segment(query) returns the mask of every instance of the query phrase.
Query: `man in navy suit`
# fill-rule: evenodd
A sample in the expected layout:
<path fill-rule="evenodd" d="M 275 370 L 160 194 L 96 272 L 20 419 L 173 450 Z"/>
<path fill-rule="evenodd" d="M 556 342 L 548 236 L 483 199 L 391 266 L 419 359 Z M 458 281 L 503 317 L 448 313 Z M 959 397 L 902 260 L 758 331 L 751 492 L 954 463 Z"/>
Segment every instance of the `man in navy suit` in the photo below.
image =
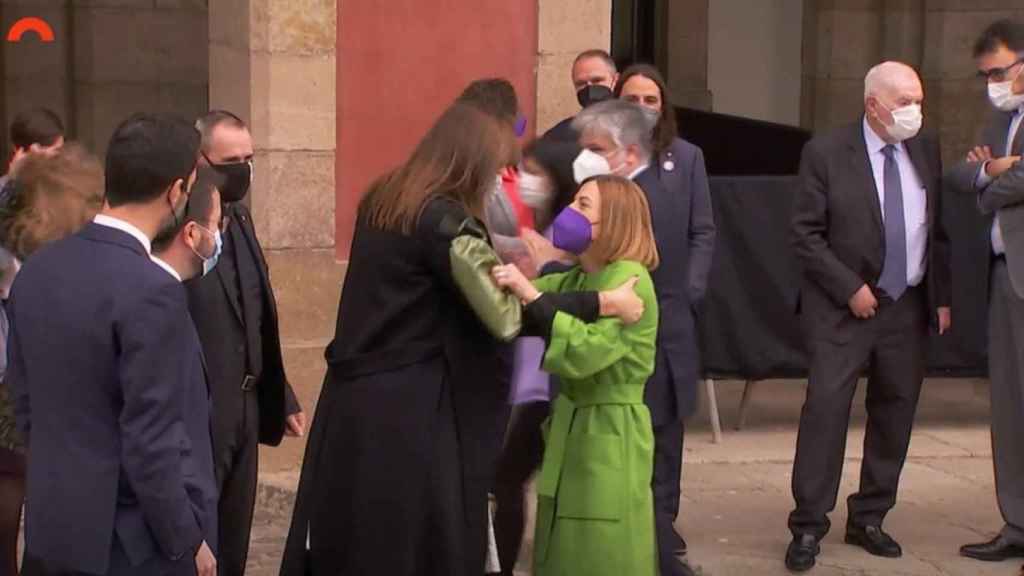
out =
<path fill-rule="evenodd" d="M 172 117 L 136 115 L 117 128 L 109 144 L 106 166 L 107 204 L 93 222 L 77 234 L 41 250 L 23 268 L 10 294 L 9 383 L 13 394 L 17 419 L 30 453 L 27 475 L 26 522 L 26 574 L 71 575 L 214 575 L 215 495 L 210 493 L 209 437 L 198 438 L 190 421 L 193 384 L 204 377 L 199 343 L 187 311 L 184 288 L 150 259 L 151 239 L 181 225 L 195 173 L 200 136 L 190 124 Z"/>
<path fill-rule="evenodd" d="M 695 204 L 710 208 L 707 186 L 698 186 L 669 191 L 664 185 L 660 166 L 654 157 L 652 133 L 654 121 L 648 118 L 637 104 L 621 100 L 609 100 L 591 106 L 579 113 L 571 125 L 580 136 L 579 143 L 584 150 L 573 166 L 578 181 L 597 174 L 613 173 L 633 180 L 644 192 L 650 207 L 655 238 L 661 263 L 652 274 L 660 312 L 655 371 L 645 386 L 645 402 L 651 413 L 655 436 L 654 476 L 652 480 L 660 569 L 664 576 L 690 576 L 693 572 L 685 558 L 686 545 L 673 527 L 679 506 L 684 427 L 683 420 L 695 407 L 699 363 L 693 305 L 703 294 L 710 263 L 710 249 L 693 250 L 693 237 L 701 219 L 711 218 L 705 211 L 690 209 Z M 556 259 L 560 254 L 537 235 L 528 235 L 535 262 L 541 263 Z M 679 166 L 691 166 L 694 158 L 679 158 Z M 690 197 L 696 194 L 706 195 L 696 202 Z M 694 147 L 689 154 L 697 155 Z"/>

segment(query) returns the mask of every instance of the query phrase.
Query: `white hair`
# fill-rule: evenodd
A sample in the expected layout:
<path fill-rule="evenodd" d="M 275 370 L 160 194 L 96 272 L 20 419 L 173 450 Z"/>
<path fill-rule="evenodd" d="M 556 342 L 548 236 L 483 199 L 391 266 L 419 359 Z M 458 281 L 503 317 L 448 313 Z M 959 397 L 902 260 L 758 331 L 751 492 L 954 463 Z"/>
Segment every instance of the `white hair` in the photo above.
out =
<path fill-rule="evenodd" d="M 647 116 L 639 105 L 620 99 L 611 99 L 590 106 L 578 113 L 572 123 L 572 128 L 580 134 L 594 131 L 607 135 L 620 149 L 636 145 L 644 158 L 649 159 L 653 153 L 653 130 L 656 122 Z"/>
<path fill-rule="evenodd" d="M 917 77 L 916 71 L 908 65 L 897 61 L 885 61 L 871 68 L 866 75 L 864 79 L 864 96 L 865 100 L 869 97 L 878 97 L 879 93 L 891 88 L 898 77 L 909 72 Z"/>

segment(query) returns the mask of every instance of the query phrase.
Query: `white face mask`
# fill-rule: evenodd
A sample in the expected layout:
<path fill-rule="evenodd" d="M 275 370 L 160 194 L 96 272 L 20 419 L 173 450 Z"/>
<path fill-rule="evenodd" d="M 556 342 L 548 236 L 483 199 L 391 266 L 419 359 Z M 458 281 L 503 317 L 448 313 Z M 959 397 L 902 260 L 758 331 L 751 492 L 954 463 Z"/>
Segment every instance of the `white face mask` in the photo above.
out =
<path fill-rule="evenodd" d="M 584 149 L 577 157 L 573 163 L 573 172 L 575 181 L 579 184 L 591 177 L 602 175 L 607 175 L 612 173 L 612 168 L 606 159 L 602 156 L 588 149 Z"/>
<path fill-rule="evenodd" d="M 923 122 L 923 116 L 919 104 L 913 104 L 890 111 L 895 123 L 884 127 L 890 137 L 898 142 L 912 138 L 918 134 Z"/>
<path fill-rule="evenodd" d="M 542 210 L 547 208 L 551 198 L 551 192 L 547 178 L 520 170 L 518 180 L 518 190 L 520 198 L 525 205 L 535 210 Z"/>
<path fill-rule="evenodd" d="M 1024 94 L 1013 94 L 1013 85 L 1016 80 L 1016 76 L 1014 79 L 996 83 L 989 83 L 987 87 L 989 100 L 995 108 L 1005 112 L 1011 112 L 1020 108 L 1024 103 Z"/>

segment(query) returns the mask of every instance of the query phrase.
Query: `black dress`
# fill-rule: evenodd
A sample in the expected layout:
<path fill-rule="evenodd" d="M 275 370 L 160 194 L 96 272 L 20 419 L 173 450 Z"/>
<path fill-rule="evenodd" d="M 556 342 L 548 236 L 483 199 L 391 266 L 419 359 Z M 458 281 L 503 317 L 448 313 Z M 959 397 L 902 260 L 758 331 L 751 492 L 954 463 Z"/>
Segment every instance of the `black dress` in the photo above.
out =
<path fill-rule="evenodd" d="M 442 223 L 460 222 L 467 216 L 458 204 L 440 197 L 428 203 L 413 234 L 405 235 L 357 225 L 334 338 L 327 350 L 328 369 L 307 446 L 294 515 L 282 565 L 282 575 L 472 575 L 482 574 L 486 547 L 487 493 L 503 429 L 509 391 L 500 352 L 502 344 L 490 336 L 462 298 L 450 275 L 449 255 L 451 237 Z"/>

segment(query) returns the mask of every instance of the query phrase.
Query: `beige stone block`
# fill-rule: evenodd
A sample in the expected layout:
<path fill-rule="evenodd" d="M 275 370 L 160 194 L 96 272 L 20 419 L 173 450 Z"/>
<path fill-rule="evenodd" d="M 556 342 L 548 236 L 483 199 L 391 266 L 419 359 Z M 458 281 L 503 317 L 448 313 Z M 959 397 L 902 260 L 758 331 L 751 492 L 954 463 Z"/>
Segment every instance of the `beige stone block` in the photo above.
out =
<path fill-rule="evenodd" d="M 579 52 L 593 48 L 609 49 L 611 38 L 611 0 L 538 0 L 538 46 L 541 53 L 571 53 L 575 56 Z"/>
<path fill-rule="evenodd" d="M 257 229 L 265 249 L 330 248 L 334 246 L 335 216 L 335 155 L 333 151 L 323 152 L 301 151 L 259 151 L 257 155 L 254 187 L 252 193 L 252 206 Z"/>
<path fill-rule="evenodd" d="M 925 0 L 925 4 L 926 10 L 933 11 L 1015 11 L 1019 13 L 1024 11 L 1021 7 L 1021 3 L 1017 0 Z"/>
<path fill-rule="evenodd" d="M 49 79 L 14 79 L 8 78 L 4 84 L 6 92 L 5 105 L 6 117 L 3 130 L 4 137 L 2 140 L 6 143 L 6 128 L 15 115 L 28 109 L 41 106 L 49 108 L 57 113 L 66 122 L 69 116 L 66 107 L 66 83 L 63 78 Z"/>
<path fill-rule="evenodd" d="M 336 62 L 334 56 L 298 56 L 253 52 L 252 57 L 252 128 L 257 148 L 285 150 L 333 150 L 336 146 Z"/>
<path fill-rule="evenodd" d="M 334 248 L 325 249 L 267 250 L 266 255 L 278 306 L 282 342 L 286 345 L 299 345 L 311 343 L 326 345 L 334 336 L 338 305 L 347 265 L 338 261 Z"/>
<path fill-rule="evenodd" d="M 211 46 L 226 46 L 238 49 L 249 48 L 251 44 L 250 29 L 250 6 L 253 0 L 217 0 L 210 2 L 208 15 L 209 23 L 209 39 Z"/>
<path fill-rule="evenodd" d="M 252 126 L 252 106 L 253 96 L 250 84 L 251 80 L 251 66 L 250 51 L 246 48 L 237 48 L 231 46 L 210 44 L 209 98 L 210 108 L 231 110 Z"/>
<path fill-rule="evenodd" d="M 251 5 L 252 46 L 254 50 L 297 55 L 317 55 L 334 54 L 336 49 L 337 17 L 336 0 L 254 0 Z"/>
<path fill-rule="evenodd" d="M 931 75 L 947 78 L 967 79 L 974 76 L 976 69 L 972 54 L 973 43 L 984 29 L 995 20 L 1014 16 L 1011 12 L 995 12 L 974 11 L 970 12 L 928 12 L 925 25 L 926 31 L 924 54 L 925 68 Z"/>
<path fill-rule="evenodd" d="M 538 134 L 541 134 L 559 121 L 578 112 L 579 106 L 571 80 L 571 67 L 576 55 L 571 53 L 547 54 L 541 53 L 538 59 L 537 72 L 537 122 Z"/>
<path fill-rule="evenodd" d="M 814 130 L 826 130 L 853 122 L 863 114 L 863 80 L 838 80 L 816 80 L 814 88 Z"/>
<path fill-rule="evenodd" d="M 863 11 L 837 11 L 822 16 L 819 22 L 819 50 L 823 49 L 821 44 L 828 43 L 828 58 L 823 58 L 819 51 L 818 75 L 823 78 L 862 79 L 868 70 L 881 61 L 881 18 L 879 13 Z"/>
<path fill-rule="evenodd" d="M 307 428 L 313 417 L 326 371 L 326 363 L 324 359 L 324 345 L 316 344 L 293 346 L 283 346 L 283 353 L 286 374 L 307 416 Z M 261 446 L 260 459 L 260 473 L 290 470 L 298 470 L 301 464 L 307 437 L 299 438 L 285 437 L 280 446 L 274 448 Z"/>
<path fill-rule="evenodd" d="M 79 124 L 79 139 L 98 154 L 105 154 L 107 143 L 115 128 L 126 118 L 136 112 L 155 112 L 176 114 L 187 119 L 195 118 L 207 108 L 207 89 L 206 85 L 166 84 L 101 84 L 77 83 L 77 112 Z"/>
<path fill-rule="evenodd" d="M 76 18 L 77 27 L 76 34 L 82 39 L 75 56 L 80 72 L 79 77 L 94 82 L 150 83 L 182 81 L 192 83 L 205 83 L 209 72 L 208 29 L 206 14 L 198 11 L 118 10 L 90 9 L 81 12 Z"/>

